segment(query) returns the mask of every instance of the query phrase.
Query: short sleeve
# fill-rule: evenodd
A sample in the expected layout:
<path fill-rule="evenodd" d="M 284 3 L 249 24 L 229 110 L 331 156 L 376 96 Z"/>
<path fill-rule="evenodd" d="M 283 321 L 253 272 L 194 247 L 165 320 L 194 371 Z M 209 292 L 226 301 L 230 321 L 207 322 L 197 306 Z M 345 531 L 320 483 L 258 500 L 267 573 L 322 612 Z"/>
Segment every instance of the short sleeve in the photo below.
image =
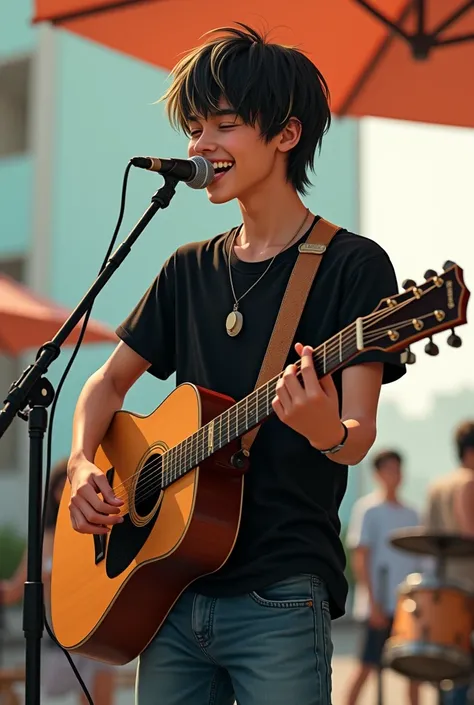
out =
<path fill-rule="evenodd" d="M 356 504 L 354 507 L 348 529 L 347 538 L 347 544 L 349 549 L 353 550 L 360 547 L 370 547 L 373 534 L 371 529 L 373 514 L 368 507 L 364 507 Z"/>
<path fill-rule="evenodd" d="M 175 280 L 176 262 L 176 255 L 173 255 L 165 264 L 159 274 L 130 314 L 116 330 L 118 337 L 137 353 L 151 364 L 149 372 L 159 379 L 165 380 L 176 370 L 176 355 L 175 312 L 176 306 L 175 295 L 176 285 Z"/>
<path fill-rule="evenodd" d="M 358 257 L 354 257 L 353 264 L 343 285 L 342 299 L 339 311 L 339 323 L 340 329 L 344 328 L 355 321 L 358 317 L 370 314 L 378 305 L 381 299 L 396 295 L 399 291 L 393 266 L 388 256 L 382 249 L 378 248 L 380 252 L 365 259 L 358 263 Z M 405 365 L 401 363 L 400 353 L 387 353 L 383 351 L 373 350 L 358 355 L 347 363 L 346 367 L 368 362 L 380 362 L 384 363 L 383 383 L 393 382 L 403 376 L 406 371 Z"/>

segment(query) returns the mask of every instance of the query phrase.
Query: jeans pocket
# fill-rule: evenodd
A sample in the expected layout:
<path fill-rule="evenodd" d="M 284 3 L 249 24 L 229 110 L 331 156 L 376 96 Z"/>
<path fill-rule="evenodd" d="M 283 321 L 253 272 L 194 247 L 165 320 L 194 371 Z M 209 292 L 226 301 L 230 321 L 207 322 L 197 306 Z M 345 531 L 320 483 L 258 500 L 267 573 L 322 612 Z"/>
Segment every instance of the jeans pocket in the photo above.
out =
<path fill-rule="evenodd" d="M 250 593 L 250 597 L 258 604 L 266 607 L 275 608 L 294 608 L 313 607 L 312 586 L 312 577 L 307 575 L 298 575 L 283 580 L 266 587 Z"/>
<path fill-rule="evenodd" d="M 316 617 L 316 625 L 320 632 L 316 639 L 316 646 L 317 658 L 320 665 L 321 682 L 323 698 L 322 702 L 330 704 L 332 702 L 331 698 L 332 684 L 332 667 L 333 645 L 331 634 L 331 623 L 330 606 L 328 600 L 323 599 L 316 608 L 319 612 L 319 619 Z"/>

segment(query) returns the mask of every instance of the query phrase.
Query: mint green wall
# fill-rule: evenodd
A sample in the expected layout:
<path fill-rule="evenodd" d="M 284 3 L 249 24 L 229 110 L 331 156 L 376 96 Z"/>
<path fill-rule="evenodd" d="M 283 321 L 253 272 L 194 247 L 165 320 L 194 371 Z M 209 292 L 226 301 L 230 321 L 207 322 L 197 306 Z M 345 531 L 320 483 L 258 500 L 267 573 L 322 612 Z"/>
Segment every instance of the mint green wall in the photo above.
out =
<path fill-rule="evenodd" d="M 0 60 L 13 54 L 17 54 L 29 52 L 34 48 L 36 41 L 36 28 L 31 25 L 32 10 L 33 4 L 32 0 L 1 0 L 0 5 Z"/>
<path fill-rule="evenodd" d="M 31 196 L 33 167 L 31 155 L 23 155 L 0 158 L 0 256 L 5 257 L 18 255 L 27 252 L 30 244 L 31 224 Z"/>
<path fill-rule="evenodd" d="M 186 156 L 186 140 L 169 128 L 162 104 L 152 104 L 164 91 L 168 79 L 164 72 L 66 33 L 60 33 L 57 44 L 57 104 L 55 142 L 53 198 L 53 243 L 50 294 L 68 306 L 76 303 L 92 281 L 107 247 L 117 218 L 123 171 L 129 158 L 136 154 L 154 154 L 158 156 Z M 238 222 L 239 214 L 235 204 L 218 207 L 209 204 L 205 193 L 193 191 L 182 184 L 168 209 L 156 216 L 96 303 L 95 316 L 115 327 L 126 316 L 156 274 L 166 257 L 182 242 L 207 238 Z M 313 209 L 348 227 L 357 226 L 356 127 L 354 123 L 335 121 L 318 162 L 313 191 L 307 202 Z M 68 451 L 73 408 L 81 386 L 89 375 L 106 357 L 111 347 L 83 348 L 62 395 L 55 433 L 55 456 Z M 149 204 L 149 199 L 162 182 L 161 177 L 132 170 L 122 239 Z M 126 407 L 148 413 L 172 387 L 172 381 L 164 385 L 146 374 L 131 391 L 126 401 Z"/>
<path fill-rule="evenodd" d="M 30 155 L 17 155 L 10 157 L 0 157 L 0 257 L 14 256 L 26 252 L 30 242 L 31 214 L 32 162 Z M 30 25 L 32 0 L 0 0 L 0 62 L 34 51 L 36 43 L 36 29 Z"/>

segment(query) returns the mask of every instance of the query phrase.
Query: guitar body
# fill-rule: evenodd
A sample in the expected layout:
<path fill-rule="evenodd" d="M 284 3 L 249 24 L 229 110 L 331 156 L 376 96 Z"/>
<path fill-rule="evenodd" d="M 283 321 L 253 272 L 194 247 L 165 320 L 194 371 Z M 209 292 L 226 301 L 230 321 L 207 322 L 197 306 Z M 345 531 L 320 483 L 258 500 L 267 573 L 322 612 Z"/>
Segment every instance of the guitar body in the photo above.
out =
<path fill-rule="evenodd" d="M 236 404 L 232 399 L 188 384 L 181 385 L 151 414 L 145 417 L 122 411 L 115 414 L 96 456 L 95 463 L 107 475 L 116 495 L 124 499 L 124 522 L 113 527 L 106 537 L 79 534 L 71 528 L 69 513 L 70 491 L 67 483 L 60 504 L 55 534 L 51 593 L 53 626 L 57 638 L 65 649 L 113 664 L 124 664 L 139 655 L 154 637 L 182 592 L 198 577 L 217 571 L 230 555 L 239 531 L 243 493 L 243 475 L 247 468 L 240 455 L 240 439 L 270 416 L 280 374 L 275 376 Z M 331 374 L 364 351 L 402 352 L 413 342 L 465 323 L 469 292 L 464 284 L 462 269 L 447 260 L 443 274 L 430 274 L 420 286 L 410 284 L 403 293 L 382 299 L 373 313 L 360 317 L 312 351 L 312 356 L 318 378 Z M 452 332 L 447 343 L 459 348 L 461 339 Z"/>
<path fill-rule="evenodd" d="M 232 399 L 183 383 L 148 417 L 121 411 L 116 413 L 97 453 L 95 463 L 108 476 L 116 495 L 125 500 L 124 522 L 113 527 L 106 536 L 82 535 L 72 529 L 69 516 L 70 486 L 67 482 L 62 496 L 55 532 L 51 593 L 53 629 L 58 640 L 66 650 L 113 664 L 124 664 L 138 656 L 151 641 L 182 592 L 197 578 L 220 569 L 231 553 L 239 528 L 243 490 L 243 469 L 236 470 L 230 460 L 240 447 L 237 440 L 217 451 L 197 468 L 191 470 L 162 489 L 155 478 L 162 476 L 161 456 L 234 404 Z"/>

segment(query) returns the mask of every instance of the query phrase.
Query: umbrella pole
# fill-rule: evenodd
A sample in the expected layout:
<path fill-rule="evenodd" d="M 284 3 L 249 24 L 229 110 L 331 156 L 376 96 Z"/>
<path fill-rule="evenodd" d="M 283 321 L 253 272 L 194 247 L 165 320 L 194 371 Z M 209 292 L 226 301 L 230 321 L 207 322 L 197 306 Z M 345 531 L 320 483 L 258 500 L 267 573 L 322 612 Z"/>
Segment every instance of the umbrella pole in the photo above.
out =
<path fill-rule="evenodd" d="M 55 391 L 48 379 L 44 376 L 50 365 L 60 354 L 60 348 L 80 320 L 91 308 L 95 298 L 130 252 L 131 247 L 159 209 L 167 208 L 174 194 L 178 180 L 167 174 L 164 185 L 152 196 L 152 202 L 128 236 L 110 258 L 88 291 L 52 340 L 41 347 L 33 364 L 29 365 L 17 381 L 12 384 L 0 414 L 0 439 L 17 415 L 28 422 L 30 448 L 29 453 L 28 526 L 27 553 L 27 579 L 24 590 L 23 627 L 26 642 L 25 705 L 40 705 L 41 692 L 40 687 L 41 643 L 44 627 L 44 602 L 42 576 L 42 500 L 43 444 L 48 422 L 47 407 L 53 402 Z"/>

